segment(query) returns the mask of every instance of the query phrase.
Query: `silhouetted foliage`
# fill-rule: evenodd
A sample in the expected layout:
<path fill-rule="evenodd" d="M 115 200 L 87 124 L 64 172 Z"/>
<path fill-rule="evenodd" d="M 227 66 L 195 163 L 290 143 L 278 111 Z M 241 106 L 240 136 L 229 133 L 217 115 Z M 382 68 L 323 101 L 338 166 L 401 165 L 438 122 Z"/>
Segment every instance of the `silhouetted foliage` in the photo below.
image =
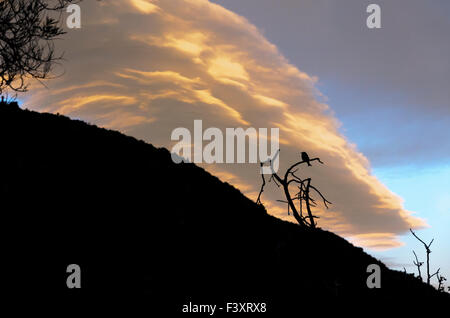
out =
<path fill-rule="evenodd" d="M 0 107 L 10 107 L 17 108 L 19 107 L 17 102 L 13 99 L 7 97 L 9 96 L 6 96 L 6 98 L 3 96 L 1 96 L 0 105 Z"/>
<path fill-rule="evenodd" d="M 317 205 L 316 199 L 313 198 L 311 193 L 314 192 L 318 195 L 322 201 L 324 206 L 328 209 L 328 204 L 331 204 L 317 188 L 311 184 L 311 178 L 300 178 L 297 172 L 299 169 L 300 165 L 305 163 L 310 167 L 312 161 L 317 161 L 322 164 L 324 163 L 318 158 L 310 159 L 306 152 L 301 153 L 302 160 L 292 165 L 287 169 L 283 178 L 279 177 L 277 173 L 273 169 L 273 159 L 269 161 L 272 172 L 269 182 L 273 180 L 278 187 L 281 185 L 282 187 L 287 201 L 277 200 L 288 204 L 288 214 L 291 210 L 294 217 L 301 227 L 308 227 L 315 228 L 317 224 L 314 219 L 319 218 L 312 213 L 311 207 L 316 207 Z M 256 202 L 257 204 L 261 204 L 261 196 L 264 190 L 266 184 L 264 174 L 261 173 L 263 182 Z M 298 191 L 293 195 L 291 194 L 290 189 L 291 183 L 295 185 Z M 294 202 L 298 200 L 298 209 Z M 261 163 L 262 168 L 265 163 Z M 278 155 L 279 151 L 274 155 Z M 306 213 L 303 212 L 306 208 Z"/>
<path fill-rule="evenodd" d="M 81 0 L 2 0 L 0 3 L 0 93 L 9 88 L 17 92 L 23 92 L 27 90 L 27 78 L 33 78 L 39 80 L 38 81 L 49 77 L 53 64 L 61 59 L 63 55 L 56 55 L 53 41 L 65 33 L 60 25 L 59 19 L 51 16 L 51 14 L 60 14 L 67 4 L 79 2 Z"/>

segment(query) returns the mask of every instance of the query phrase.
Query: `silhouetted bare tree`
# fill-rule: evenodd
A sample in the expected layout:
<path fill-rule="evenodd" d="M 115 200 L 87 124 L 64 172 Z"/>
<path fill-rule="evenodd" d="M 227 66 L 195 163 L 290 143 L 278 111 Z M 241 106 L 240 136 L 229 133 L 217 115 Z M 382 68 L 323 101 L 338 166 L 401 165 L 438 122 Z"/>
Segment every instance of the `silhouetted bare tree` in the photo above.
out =
<path fill-rule="evenodd" d="M 414 265 L 416 265 L 416 266 L 418 270 L 418 276 L 423 282 L 423 280 L 420 268 L 423 264 L 424 263 L 419 261 L 417 256 L 414 250 L 413 251 L 415 257 L 415 261 L 413 261 Z"/>
<path fill-rule="evenodd" d="M 57 14 L 61 15 L 62 11 L 68 4 L 80 2 L 82 0 L 0 0 L 0 93 L 9 88 L 17 92 L 23 92 L 27 90 L 26 78 L 33 78 L 39 80 L 48 78 L 54 63 L 62 58 L 62 55 L 55 55 L 54 45 L 53 41 L 61 35 L 65 33 L 60 25 L 60 18 L 56 18 L 51 16 Z"/>
<path fill-rule="evenodd" d="M 282 187 L 287 201 L 277 200 L 288 204 L 288 213 L 291 211 L 297 222 L 303 227 L 308 227 L 315 228 L 317 224 L 315 220 L 320 217 L 313 215 L 311 208 L 317 206 L 317 202 L 312 196 L 313 192 L 320 197 L 325 207 L 328 208 L 328 204 L 331 204 L 317 188 L 311 184 L 311 178 L 306 178 L 302 179 L 297 173 L 301 164 L 306 164 L 311 167 L 311 162 L 316 161 L 323 164 L 319 157 L 310 159 L 306 153 L 302 153 L 302 161 L 296 162 L 288 168 L 282 179 L 273 169 L 273 160 L 268 161 L 272 169 L 272 173 L 269 182 L 273 180 L 278 187 Z M 261 174 L 263 182 L 256 203 L 261 205 L 261 196 L 264 190 L 266 183 L 264 174 Z M 290 189 L 290 185 L 295 185 L 298 191 L 292 196 Z M 294 202 L 298 200 L 298 209 Z M 261 163 L 262 168 L 265 163 Z M 303 213 L 305 209 L 307 213 Z"/>
<path fill-rule="evenodd" d="M 410 229 L 410 230 L 414 237 L 418 240 L 424 245 L 426 251 L 426 255 L 427 277 L 427 284 L 430 285 L 431 277 L 432 279 L 435 275 L 437 279 L 439 284 L 438 289 L 440 291 L 444 291 L 444 289 L 443 282 L 447 279 L 439 274 L 440 270 L 440 267 L 435 273 L 431 274 L 430 273 L 430 256 L 431 251 L 430 247 L 434 240 L 434 239 L 431 240 L 429 244 L 427 244 L 416 235 L 412 229 Z M 413 250 L 414 256 L 415 254 L 416 261 L 414 261 L 414 263 L 418 268 L 419 274 L 419 276 L 422 280 L 420 268 L 423 264 L 423 262 L 419 262 L 419 261 L 415 252 Z"/>

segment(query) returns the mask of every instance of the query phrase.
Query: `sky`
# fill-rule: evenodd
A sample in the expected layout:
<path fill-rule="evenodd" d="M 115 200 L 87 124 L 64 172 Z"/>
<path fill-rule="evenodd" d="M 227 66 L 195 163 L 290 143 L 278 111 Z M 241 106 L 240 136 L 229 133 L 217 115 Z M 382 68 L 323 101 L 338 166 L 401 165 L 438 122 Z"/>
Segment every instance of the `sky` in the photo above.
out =
<path fill-rule="evenodd" d="M 219 0 L 212 2 L 205 0 L 113 0 L 82 2 L 82 29 L 68 29 L 65 39 L 56 44 L 65 53 L 65 60 L 57 70 L 61 76 L 42 85 L 32 83 L 30 92 L 22 98 L 26 108 L 62 114 L 126 133 L 158 146 L 172 148 L 171 132 L 179 126 L 193 130 L 194 119 L 202 119 L 204 128 L 217 127 L 223 131 L 229 127 L 280 128 L 280 171 L 298 159 L 301 152 L 306 151 L 313 157 L 320 157 L 324 163 L 300 171 L 301 176 L 309 176 L 333 204 L 329 209 L 318 209 L 319 226 L 343 236 L 396 269 L 404 267 L 412 273 L 413 248 L 424 259 L 423 247 L 408 232 L 411 227 L 426 241 L 433 239 L 432 268 L 440 266 L 444 276 L 450 277 L 450 235 L 447 230 L 450 219 L 450 144 L 448 127 L 450 123 L 450 43 L 448 36 L 450 25 L 448 1 L 380 1 L 382 29 L 369 29 L 365 26 L 367 1 L 297 0 Z M 205 169 L 234 185 L 252 199 L 256 199 L 261 181 L 258 164 L 201 164 Z M 278 188 L 271 182 L 261 198 L 269 213 L 286 220 L 294 221 L 283 204 L 275 200 L 283 198 Z"/>
<path fill-rule="evenodd" d="M 420 232 L 428 242 L 434 237 L 432 260 L 435 266 L 441 265 L 448 275 L 450 270 L 450 235 L 447 230 L 450 223 L 450 93 L 450 41 L 448 37 L 450 21 L 446 13 L 450 12 L 450 3 L 446 1 L 383 1 L 284 0 L 278 5 L 269 0 L 254 0 L 238 1 L 221 0 L 215 2 L 246 17 L 261 30 L 266 38 L 273 43 L 291 62 L 310 75 L 319 77 L 319 82 L 315 85 L 327 98 L 328 103 L 341 123 L 341 132 L 369 159 L 373 174 L 391 190 L 402 198 L 406 209 L 425 219 L 429 227 Z M 373 253 L 400 270 L 404 267 L 410 272 L 414 271 L 412 248 L 423 253 L 423 248 L 407 233 L 400 238 L 404 247 Z M 367 15 L 365 9 L 369 3 L 377 3 L 381 8 L 382 29 L 370 30 L 363 26 Z"/>

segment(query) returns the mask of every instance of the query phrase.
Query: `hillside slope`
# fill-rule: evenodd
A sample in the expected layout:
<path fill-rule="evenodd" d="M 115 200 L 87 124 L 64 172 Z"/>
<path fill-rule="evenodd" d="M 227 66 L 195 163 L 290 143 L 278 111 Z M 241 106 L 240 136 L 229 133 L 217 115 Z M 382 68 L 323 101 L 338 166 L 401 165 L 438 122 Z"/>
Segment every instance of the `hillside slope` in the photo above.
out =
<path fill-rule="evenodd" d="M 26 292 L 38 297 L 54 299 L 105 295 L 142 297 L 156 304 L 179 311 L 180 305 L 192 299 L 200 302 L 229 300 L 244 301 L 266 300 L 273 310 L 298 311 L 307 299 L 329 299 L 352 300 L 359 299 L 408 301 L 430 297 L 448 302 L 448 297 L 408 275 L 392 270 L 357 247 L 331 232 L 319 230 L 303 231 L 299 226 L 273 217 L 233 187 L 192 164 L 174 164 L 168 151 L 113 131 L 104 129 L 62 116 L 34 112 L 12 107 L 1 107 L 0 112 L 0 141 L 1 157 L 0 200 L 5 248 L 6 279 L 17 293 Z M 73 263 L 80 265 L 82 272 L 82 289 L 74 291 L 66 288 L 66 267 Z M 367 289 L 367 266 L 374 263 L 381 265 L 382 289 Z"/>

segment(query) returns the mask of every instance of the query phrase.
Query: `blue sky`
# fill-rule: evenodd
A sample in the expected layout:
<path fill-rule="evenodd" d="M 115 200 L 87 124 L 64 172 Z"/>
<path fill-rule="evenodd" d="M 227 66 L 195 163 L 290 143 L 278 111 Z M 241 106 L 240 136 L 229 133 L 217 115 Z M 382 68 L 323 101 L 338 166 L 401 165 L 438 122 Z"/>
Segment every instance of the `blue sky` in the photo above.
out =
<path fill-rule="evenodd" d="M 406 209 L 427 220 L 430 228 L 418 231 L 419 236 L 428 241 L 434 238 L 432 258 L 432 267 L 441 266 L 444 273 L 450 277 L 450 125 L 450 61 L 449 20 L 450 5 L 449 1 L 339 1 L 323 0 L 285 1 L 253 0 L 240 1 L 219 0 L 215 2 L 245 17 L 263 31 L 264 35 L 294 64 L 300 69 L 319 78 L 317 88 L 325 95 L 326 101 L 342 124 L 340 129 L 370 161 L 373 173 L 392 191 L 403 198 Z M 407 265 L 412 263 L 412 249 L 424 256 L 423 246 L 407 233 L 400 237 L 406 246 L 381 252 L 371 252 L 399 269 L 406 265 L 408 272 L 416 269 Z M 365 27 L 366 7 L 370 3 L 378 3 L 381 7 L 382 30 L 370 30 Z"/>
<path fill-rule="evenodd" d="M 438 267 L 442 267 L 441 271 L 449 273 L 450 267 L 450 233 L 449 229 L 450 221 L 450 165 L 448 160 L 439 160 L 436 154 L 446 150 L 434 145 L 438 149 L 428 149 L 435 152 L 429 161 L 426 153 L 417 158 L 397 157 L 393 164 L 387 158 L 378 158 L 378 153 L 383 151 L 388 143 L 390 147 L 395 147 L 399 140 L 395 140 L 400 134 L 400 139 L 407 139 L 413 147 L 418 142 L 425 142 L 422 133 L 422 126 L 431 125 L 427 128 L 435 131 L 436 137 L 446 131 L 449 136 L 448 127 L 448 119 L 442 119 L 442 123 L 430 124 L 421 122 L 421 118 L 413 118 L 408 131 L 401 131 L 395 132 L 395 138 L 390 137 L 396 127 L 385 118 L 407 116 L 402 110 L 394 107 L 379 111 L 375 108 L 378 103 L 397 105 L 403 101 L 401 96 L 387 96 L 379 93 L 378 97 L 365 95 L 351 94 L 340 87 L 327 88 L 324 82 L 319 88 L 326 95 L 331 97 L 328 104 L 339 107 L 339 102 L 345 102 L 350 101 L 354 107 L 362 102 L 371 109 L 365 114 L 377 123 L 367 129 L 365 120 L 361 120 L 362 114 L 355 114 L 346 109 L 336 116 L 342 121 L 342 131 L 365 154 L 371 153 L 372 172 L 392 191 L 401 197 L 404 201 L 404 206 L 408 211 L 413 211 L 420 217 L 425 218 L 430 227 L 417 232 L 421 238 L 427 242 L 434 238 L 431 258 L 434 271 Z M 405 268 L 410 272 L 416 270 L 412 263 L 413 256 L 412 249 L 425 260 L 425 251 L 422 245 L 408 233 L 400 237 L 406 246 L 382 252 L 371 251 L 372 254 L 384 260 L 392 267 L 399 269 Z M 385 127 L 392 124 L 392 128 Z"/>
<path fill-rule="evenodd" d="M 449 247 L 450 237 L 449 225 L 450 223 L 450 194 L 448 190 L 450 187 L 450 166 L 438 165 L 428 168 L 418 167 L 414 165 L 397 168 L 386 168 L 374 169 L 375 174 L 393 191 L 402 197 L 405 201 L 405 205 L 406 209 L 417 212 L 417 214 L 425 218 L 430 226 L 429 228 L 416 232 L 427 244 L 434 238 L 431 248 L 432 252 L 431 257 L 431 269 L 436 271 L 439 266 L 448 277 L 448 271 L 450 268 L 450 251 Z M 404 265 L 409 272 L 415 271 L 412 261 L 413 257 L 412 250 L 415 250 L 421 257 L 421 262 L 425 260 L 425 251 L 421 243 L 414 238 L 410 234 L 406 234 L 401 239 L 407 244 L 402 247 L 380 253 L 373 253 L 376 255 L 398 264 L 390 264 L 401 269 Z M 405 264 L 410 265 L 409 269 Z"/>

